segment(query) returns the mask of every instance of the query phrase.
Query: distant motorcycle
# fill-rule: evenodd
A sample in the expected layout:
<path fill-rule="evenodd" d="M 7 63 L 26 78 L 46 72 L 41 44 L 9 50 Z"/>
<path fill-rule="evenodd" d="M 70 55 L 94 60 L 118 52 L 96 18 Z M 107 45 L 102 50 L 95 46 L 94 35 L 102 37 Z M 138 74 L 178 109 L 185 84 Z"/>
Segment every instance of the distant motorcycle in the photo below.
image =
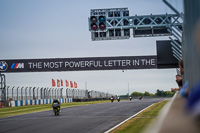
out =
<path fill-rule="evenodd" d="M 132 100 L 132 97 L 129 97 L 130 101 Z"/>
<path fill-rule="evenodd" d="M 119 97 L 117 98 L 118 102 L 120 102 L 120 98 Z"/>
<path fill-rule="evenodd" d="M 53 103 L 52 108 L 53 106 L 53 111 L 56 117 L 57 114 L 58 116 L 60 112 L 60 107 L 58 103 Z"/>
<path fill-rule="evenodd" d="M 140 101 L 142 98 L 142 96 L 140 96 L 139 99 Z"/>
<path fill-rule="evenodd" d="M 111 102 L 115 101 L 114 100 L 113 96 L 112 98 L 111 96 Z"/>

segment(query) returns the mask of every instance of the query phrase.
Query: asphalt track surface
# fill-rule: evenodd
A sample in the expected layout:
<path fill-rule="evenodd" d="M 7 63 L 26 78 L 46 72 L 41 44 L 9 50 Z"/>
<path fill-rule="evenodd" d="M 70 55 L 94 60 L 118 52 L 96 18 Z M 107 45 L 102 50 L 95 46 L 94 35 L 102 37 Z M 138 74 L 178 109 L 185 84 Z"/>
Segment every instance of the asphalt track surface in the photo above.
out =
<path fill-rule="evenodd" d="M 52 110 L 50 111 L 45 111 L 41 112 L 22 115 L 4 118 L 0 118 L 0 133 L 102 133 L 108 130 L 126 119 L 135 114 L 141 110 L 154 103 L 164 100 L 165 99 L 159 98 L 153 99 L 141 99 L 143 100 L 134 99 L 131 101 L 123 101 L 117 102 L 116 100 L 112 103 L 104 103 L 89 105 L 70 107 L 66 108 L 62 108 L 62 104 L 61 106 L 62 110 L 59 116 L 55 116 Z"/>

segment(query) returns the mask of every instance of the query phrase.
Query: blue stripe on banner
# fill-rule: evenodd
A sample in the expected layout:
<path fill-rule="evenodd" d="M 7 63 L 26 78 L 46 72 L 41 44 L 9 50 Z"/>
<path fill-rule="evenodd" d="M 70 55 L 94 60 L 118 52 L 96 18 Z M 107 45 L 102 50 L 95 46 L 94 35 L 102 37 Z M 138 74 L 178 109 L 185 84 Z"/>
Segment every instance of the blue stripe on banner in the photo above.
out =
<path fill-rule="evenodd" d="M 32 100 L 30 100 L 30 105 L 32 105 Z"/>
<path fill-rule="evenodd" d="M 16 99 L 15 104 L 16 108 L 18 105 L 18 101 Z"/>
<path fill-rule="evenodd" d="M 41 100 L 39 98 L 39 106 L 41 104 Z"/>
<path fill-rule="evenodd" d="M 16 64 L 17 63 L 13 63 L 11 67 L 12 70 L 15 66 Z"/>
<path fill-rule="evenodd" d="M 25 105 L 28 105 L 28 100 L 25 100 Z"/>
<path fill-rule="evenodd" d="M 43 104 L 45 104 L 44 99 L 43 100 Z"/>
<path fill-rule="evenodd" d="M 35 105 L 37 105 L 37 101 L 35 100 L 34 99 Z"/>
<path fill-rule="evenodd" d="M 48 99 L 46 99 L 46 104 L 48 104 Z"/>

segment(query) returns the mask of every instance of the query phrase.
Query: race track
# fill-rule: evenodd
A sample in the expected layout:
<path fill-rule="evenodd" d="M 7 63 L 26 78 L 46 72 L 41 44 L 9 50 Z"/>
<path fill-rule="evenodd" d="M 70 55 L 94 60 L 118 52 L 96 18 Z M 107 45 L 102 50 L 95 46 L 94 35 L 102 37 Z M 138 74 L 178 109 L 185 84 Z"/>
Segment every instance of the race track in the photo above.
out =
<path fill-rule="evenodd" d="M 11 117 L 4 118 L 0 118 L 0 133 L 102 133 L 108 130 L 126 119 L 135 114 L 141 110 L 154 103 L 165 100 L 161 98 L 155 99 L 145 99 L 139 100 L 135 99 L 131 101 L 121 101 L 118 103 L 115 99 L 114 103 L 105 103 L 89 105 L 79 106 L 74 107 L 62 108 L 61 104 L 62 111 L 59 116 L 54 116 L 53 111 L 44 111 L 42 112 L 23 115 Z"/>

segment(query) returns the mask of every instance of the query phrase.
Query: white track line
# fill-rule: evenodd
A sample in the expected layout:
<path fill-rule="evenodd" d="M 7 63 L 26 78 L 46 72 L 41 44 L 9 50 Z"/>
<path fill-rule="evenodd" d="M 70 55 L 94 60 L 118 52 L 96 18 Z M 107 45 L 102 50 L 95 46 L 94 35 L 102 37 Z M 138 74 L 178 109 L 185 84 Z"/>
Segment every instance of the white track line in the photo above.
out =
<path fill-rule="evenodd" d="M 120 123 L 119 124 L 108 130 L 103 133 L 108 133 L 115 129 L 115 128 L 119 127 L 121 125 L 127 121 L 134 117 L 143 111 L 148 108 L 151 107 L 153 104 L 149 105 L 149 106 L 143 109 L 137 113 L 130 117 Z M 155 104 L 155 103 L 154 103 Z"/>

